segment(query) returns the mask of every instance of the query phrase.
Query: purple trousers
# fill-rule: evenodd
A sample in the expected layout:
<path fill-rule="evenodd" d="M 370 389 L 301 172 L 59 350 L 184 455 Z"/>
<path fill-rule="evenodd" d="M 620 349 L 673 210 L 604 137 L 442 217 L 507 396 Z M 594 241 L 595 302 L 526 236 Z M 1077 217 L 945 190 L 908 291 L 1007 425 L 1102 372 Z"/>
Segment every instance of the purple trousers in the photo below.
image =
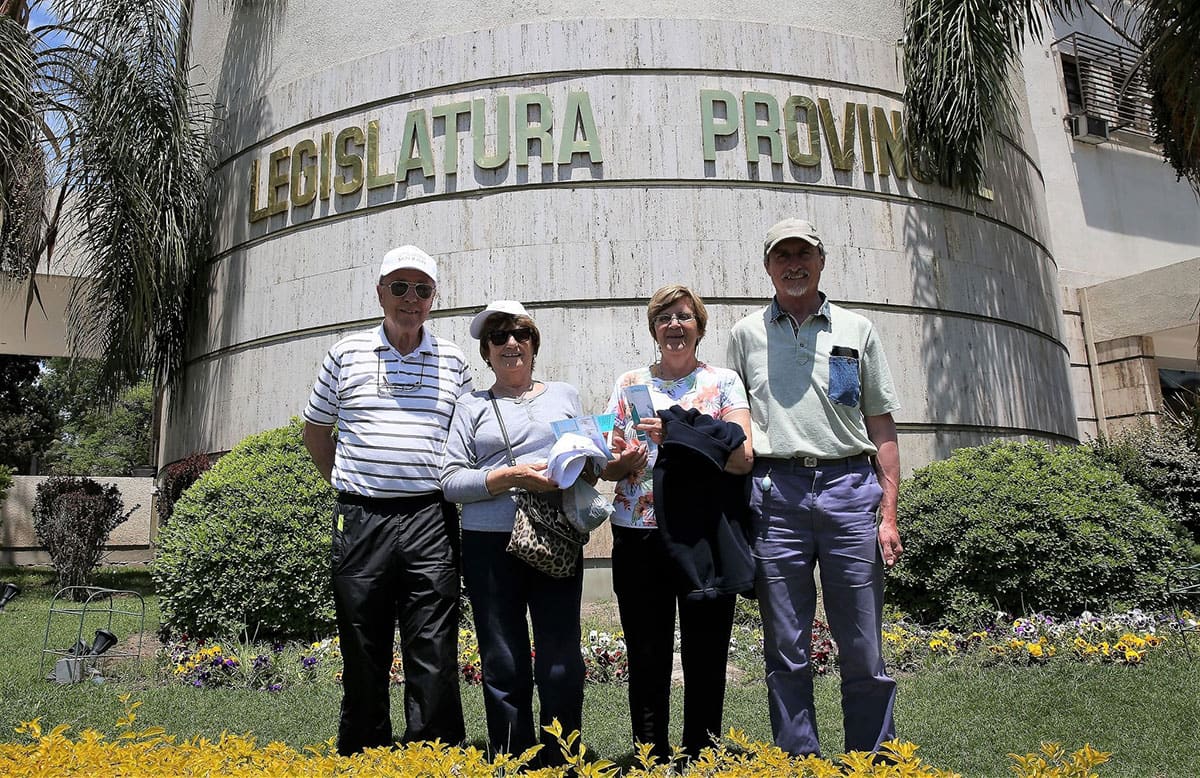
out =
<path fill-rule="evenodd" d="M 800 460 L 762 459 L 756 462 L 752 482 L 751 506 L 754 517 L 753 551 L 756 561 L 756 588 L 764 623 L 766 679 L 774 743 L 793 755 L 820 754 L 809 652 L 816 603 L 815 568 L 819 569 L 827 621 L 838 648 L 846 751 L 877 751 L 881 744 L 895 737 L 893 714 L 896 683 L 886 674 L 881 647 L 883 591 L 883 565 L 878 542 L 876 516 L 882 492 L 871 464 L 864 458 L 805 468 Z"/>

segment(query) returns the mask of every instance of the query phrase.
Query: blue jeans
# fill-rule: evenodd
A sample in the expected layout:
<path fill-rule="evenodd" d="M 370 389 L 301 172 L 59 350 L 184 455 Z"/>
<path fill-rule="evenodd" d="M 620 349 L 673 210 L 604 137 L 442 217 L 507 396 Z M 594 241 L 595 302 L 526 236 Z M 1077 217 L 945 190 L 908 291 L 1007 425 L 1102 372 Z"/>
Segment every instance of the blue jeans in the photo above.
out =
<path fill-rule="evenodd" d="M 558 579 L 537 571 L 506 552 L 509 532 L 462 531 L 462 554 L 464 577 L 473 612 L 482 663 L 483 689 L 490 749 L 494 753 L 520 754 L 540 741 L 533 728 L 532 698 L 535 681 L 539 695 L 541 727 L 558 718 L 565 733 L 581 729 L 585 670 L 580 648 L 580 609 L 583 575 L 582 559 L 573 577 Z M 554 738 L 542 732 L 538 764 L 559 764 L 562 760 L 560 747 Z M 532 625 L 533 647 L 530 641 L 526 612 Z M 531 648 L 537 651 L 531 663 Z"/>
<path fill-rule="evenodd" d="M 882 490 L 868 460 L 809 468 L 795 460 L 763 459 L 755 463 L 751 499 L 754 522 L 753 550 L 757 565 L 756 588 L 764 622 L 764 651 L 771 723 L 776 745 L 793 755 L 820 754 L 813 698 L 813 682 L 809 654 L 816 599 L 814 565 L 819 568 L 827 620 L 838 648 L 846 751 L 877 751 L 880 745 L 895 736 L 893 716 L 896 683 L 886 674 L 881 647 L 883 568 L 878 542 L 876 516 Z M 762 480 L 769 474 L 771 487 L 764 489 Z"/>

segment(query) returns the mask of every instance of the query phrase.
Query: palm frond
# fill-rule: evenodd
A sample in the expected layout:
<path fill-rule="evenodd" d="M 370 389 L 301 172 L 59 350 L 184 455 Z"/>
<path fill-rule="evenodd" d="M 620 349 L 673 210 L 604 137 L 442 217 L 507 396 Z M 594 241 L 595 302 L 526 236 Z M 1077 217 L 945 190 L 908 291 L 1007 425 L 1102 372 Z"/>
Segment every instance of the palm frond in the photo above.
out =
<path fill-rule="evenodd" d="M 0 15 L 0 267 L 9 281 L 22 282 L 29 278 L 36 267 L 38 253 L 36 249 L 42 237 L 42 207 L 46 186 L 44 158 L 39 145 L 40 126 L 38 119 L 43 100 L 35 89 L 36 58 L 32 39 L 24 27 L 8 15 Z"/>
<path fill-rule="evenodd" d="M 968 192 L 976 192 L 983 182 L 989 152 L 996 150 L 1001 132 L 1012 130 L 1018 112 L 1010 78 L 1019 65 L 1020 48 L 1027 34 L 1039 35 L 1050 13 L 1069 13 L 1075 8 L 1076 0 L 908 0 L 905 4 L 904 71 L 906 86 L 906 136 L 914 168 L 920 177 Z"/>
<path fill-rule="evenodd" d="M 39 300 L 35 274 L 42 259 L 49 259 L 57 241 L 81 262 L 72 271 L 82 276 L 68 305 L 68 341 L 73 353 L 98 355 L 102 382 L 113 394 L 151 374 L 166 382 L 178 376 L 194 280 L 207 250 L 206 180 L 210 162 L 204 124 L 208 109 L 191 90 L 181 44 L 182 5 L 175 0 L 45 0 L 51 22 L 28 30 L 29 3 L 19 15 L 0 15 L 0 269 L 28 283 L 27 310 Z"/>
<path fill-rule="evenodd" d="M 1200 4 L 1190 0 L 1139 0 L 1134 10 L 1133 25 L 1144 52 L 1156 129 L 1156 142 L 1162 145 L 1164 158 L 1175 170 L 1179 178 L 1185 178 L 1200 196 Z"/>
<path fill-rule="evenodd" d="M 182 363 L 185 327 L 193 282 L 207 250 L 205 196 L 209 161 L 200 105 L 191 91 L 185 70 L 179 67 L 177 3 L 166 0 L 109 0 L 73 9 L 84 13 L 73 18 L 84 66 L 77 68 L 72 113 L 76 133 L 67 154 L 72 166 L 72 234 L 87 282 L 77 286 L 69 304 L 68 329 L 73 352 L 98 354 L 103 384 L 116 390 L 153 373 L 161 382 L 173 379 Z"/>

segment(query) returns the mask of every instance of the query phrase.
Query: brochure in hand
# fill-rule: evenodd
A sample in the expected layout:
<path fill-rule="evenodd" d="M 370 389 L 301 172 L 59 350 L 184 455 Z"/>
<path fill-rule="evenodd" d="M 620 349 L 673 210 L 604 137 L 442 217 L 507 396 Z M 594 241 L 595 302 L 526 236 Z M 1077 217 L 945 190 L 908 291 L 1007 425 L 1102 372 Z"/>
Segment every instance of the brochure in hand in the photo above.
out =
<path fill-rule="evenodd" d="M 579 434 L 591 439 L 608 459 L 614 458 L 604 433 L 612 430 L 614 423 L 614 416 L 610 414 L 597 416 L 587 416 L 565 419 L 551 422 L 551 427 L 557 439 L 569 432 Z"/>
<path fill-rule="evenodd" d="M 623 433 L 625 440 L 631 440 L 635 438 L 644 444 L 654 447 L 645 431 L 635 430 L 636 425 L 644 418 L 655 416 L 655 412 L 649 386 L 641 384 L 622 387 L 622 396 L 630 412 L 626 427 Z"/>

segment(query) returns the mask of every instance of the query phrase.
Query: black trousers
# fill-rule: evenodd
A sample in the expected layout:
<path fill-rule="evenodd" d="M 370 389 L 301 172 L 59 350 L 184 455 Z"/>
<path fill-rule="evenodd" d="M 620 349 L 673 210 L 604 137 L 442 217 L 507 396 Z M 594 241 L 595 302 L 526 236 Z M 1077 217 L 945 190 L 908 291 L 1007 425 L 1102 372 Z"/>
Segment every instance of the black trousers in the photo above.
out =
<path fill-rule="evenodd" d="M 585 669 L 580 650 L 580 607 L 584 567 L 581 559 L 573 576 L 559 580 L 538 571 L 505 551 L 511 533 L 463 530 L 464 577 L 474 616 L 482 664 L 483 691 L 490 749 L 494 755 L 501 752 L 517 755 L 540 741 L 544 746 L 535 765 L 556 765 L 564 762 L 556 739 L 533 726 L 533 692 L 536 685 L 540 705 L 539 724 L 544 727 L 557 718 L 567 734 L 582 727 Z"/>
<path fill-rule="evenodd" d="M 675 592 L 669 571 L 671 563 L 658 529 L 627 528 L 613 525 L 612 577 L 629 659 L 629 705 L 634 741 L 653 744 L 655 757 L 670 757 L 669 724 L 675 617 L 678 608 L 684 690 L 683 748 L 692 758 L 711 743 L 711 734 L 721 734 L 727 663 L 736 595 L 693 601 Z"/>
<path fill-rule="evenodd" d="M 338 630 L 343 661 L 343 693 L 337 748 L 345 756 L 367 748 L 393 745 L 389 698 L 389 674 L 392 663 L 394 634 L 398 620 L 404 673 L 405 727 L 403 742 L 438 739 L 456 745 L 465 737 L 458 676 L 457 640 L 459 615 L 458 516 L 456 507 L 435 494 L 383 500 L 340 494 L 333 517 L 332 572 Z"/>

